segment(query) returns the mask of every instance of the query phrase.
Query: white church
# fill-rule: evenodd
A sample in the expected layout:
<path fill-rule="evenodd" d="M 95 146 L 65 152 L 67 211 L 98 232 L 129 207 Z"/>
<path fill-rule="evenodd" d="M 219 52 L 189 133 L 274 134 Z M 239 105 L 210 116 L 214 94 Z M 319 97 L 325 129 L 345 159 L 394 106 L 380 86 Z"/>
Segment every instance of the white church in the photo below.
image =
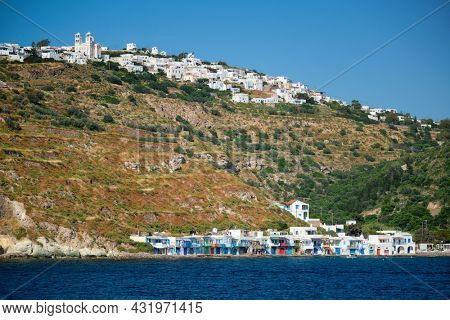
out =
<path fill-rule="evenodd" d="M 101 58 L 101 54 L 102 48 L 101 44 L 97 43 L 95 43 L 93 35 L 89 32 L 87 32 L 85 38 L 85 42 L 83 43 L 81 34 L 76 32 L 75 37 L 75 44 L 74 49 L 76 54 L 83 55 L 88 60 Z"/>

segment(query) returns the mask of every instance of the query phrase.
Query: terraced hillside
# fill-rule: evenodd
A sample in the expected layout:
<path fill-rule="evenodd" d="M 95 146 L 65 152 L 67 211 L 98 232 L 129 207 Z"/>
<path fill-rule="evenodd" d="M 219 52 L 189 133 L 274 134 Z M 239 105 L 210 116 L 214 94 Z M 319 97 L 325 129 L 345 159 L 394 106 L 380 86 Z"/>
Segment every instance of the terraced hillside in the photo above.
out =
<path fill-rule="evenodd" d="M 210 90 L 204 83 L 186 84 L 175 83 L 160 75 L 143 74 L 135 75 L 119 69 L 113 64 L 96 63 L 85 66 L 54 63 L 15 64 L 5 63 L 0 65 L 0 79 L 9 85 L 0 91 L 1 120 L 0 133 L 0 184 L 3 201 L 13 200 L 23 204 L 27 215 L 34 222 L 28 226 L 17 222 L 17 218 L 3 214 L 0 232 L 20 237 L 37 238 L 40 234 L 52 237 L 56 226 L 105 238 L 110 241 L 126 241 L 130 233 L 139 230 L 166 231 L 175 234 L 186 233 L 193 229 L 203 232 L 213 227 L 284 228 L 288 225 L 301 223 L 277 208 L 271 201 L 284 201 L 294 197 L 311 198 L 313 215 L 328 219 L 332 209 L 322 210 L 329 186 L 338 181 L 335 172 L 348 172 L 360 166 L 371 166 L 401 158 L 417 145 L 417 137 L 412 135 L 409 127 L 370 123 L 357 117 L 358 111 L 332 105 L 308 105 L 297 106 L 280 104 L 275 107 L 251 104 L 234 104 L 227 93 Z M 432 142 L 436 138 L 434 130 L 429 137 Z"/>

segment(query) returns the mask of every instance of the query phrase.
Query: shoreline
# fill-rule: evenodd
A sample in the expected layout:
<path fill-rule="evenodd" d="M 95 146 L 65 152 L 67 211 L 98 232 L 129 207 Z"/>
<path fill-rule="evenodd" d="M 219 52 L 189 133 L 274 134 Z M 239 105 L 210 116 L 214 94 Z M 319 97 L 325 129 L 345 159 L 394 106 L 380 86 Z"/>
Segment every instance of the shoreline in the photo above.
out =
<path fill-rule="evenodd" d="M 137 260 L 169 260 L 192 259 L 245 259 L 280 258 L 350 258 L 354 259 L 361 258 L 378 258 L 425 257 L 429 258 L 438 257 L 450 257 L 450 252 L 428 252 L 424 253 L 417 253 L 413 255 L 403 254 L 405 255 L 361 255 L 357 256 L 339 255 L 259 255 L 239 255 L 241 256 L 225 255 L 158 255 L 147 253 L 132 253 L 122 254 L 115 256 L 87 256 L 83 257 L 65 256 L 40 256 L 24 255 L 6 254 L 0 255 L 0 263 L 3 261 L 26 260 L 32 261 L 35 260 L 66 260 L 70 261 L 75 260 L 105 260 L 114 261 Z"/>

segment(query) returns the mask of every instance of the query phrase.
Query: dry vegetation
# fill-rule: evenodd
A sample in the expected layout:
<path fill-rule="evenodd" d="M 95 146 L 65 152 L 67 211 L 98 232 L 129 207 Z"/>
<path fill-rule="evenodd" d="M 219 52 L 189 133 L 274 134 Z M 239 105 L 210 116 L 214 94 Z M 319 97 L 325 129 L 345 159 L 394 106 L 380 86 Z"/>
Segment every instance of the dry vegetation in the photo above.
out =
<path fill-rule="evenodd" d="M 2 89 L 0 139 L 0 160 L 1 194 L 24 203 L 28 213 L 35 221 L 46 221 L 104 236 L 113 240 L 125 239 L 129 233 L 138 229 L 162 230 L 183 234 L 193 228 L 201 231 L 214 227 L 282 228 L 293 222 L 292 218 L 269 204 L 269 200 L 282 200 L 302 196 L 302 185 L 306 176 L 319 186 L 331 170 L 347 170 L 357 165 L 399 158 L 400 151 L 392 146 L 405 140 L 402 127 L 390 128 L 384 125 L 366 125 L 347 119 L 334 116 L 334 111 L 327 106 L 314 106 L 314 113 L 274 114 L 273 107 L 253 105 L 235 105 L 225 96 L 211 91 L 207 102 L 190 102 L 177 98 L 182 90 L 172 87 L 166 92 L 151 88 L 148 93 L 138 93 L 132 83 L 110 79 L 122 75 L 99 66 L 80 66 L 57 63 L 36 64 L 5 64 L 0 66 L 0 79 L 8 84 L 8 89 Z M 186 162 L 173 172 L 167 168 L 167 163 L 181 152 Z M 15 129 L 5 124 L 8 118 L 21 127 Z M 217 159 L 226 159 L 230 166 L 221 166 Z M 159 76 L 157 83 L 165 81 Z"/>

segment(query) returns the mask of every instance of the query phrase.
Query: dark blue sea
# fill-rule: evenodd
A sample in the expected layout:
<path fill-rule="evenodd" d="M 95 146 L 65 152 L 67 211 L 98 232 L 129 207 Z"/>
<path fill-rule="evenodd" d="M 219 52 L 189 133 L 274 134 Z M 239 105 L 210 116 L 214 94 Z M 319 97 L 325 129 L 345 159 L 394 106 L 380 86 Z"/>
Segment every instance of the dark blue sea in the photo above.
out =
<path fill-rule="evenodd" d="M 0 297 L 11 299 L 262 299 L 445 299 L 450 297 L 450 257 L 400 257 L 396 258 L 362 257 L 351 259 L 336 257 L 281 257 L 279 258 L 235 258 L 213 259 L 201 258 L 166 260 L 162 259 L 117 261 L 105 260 L 63 260 L 54 265 L 55 260 L 30 260 L 0 261 Z"/>

